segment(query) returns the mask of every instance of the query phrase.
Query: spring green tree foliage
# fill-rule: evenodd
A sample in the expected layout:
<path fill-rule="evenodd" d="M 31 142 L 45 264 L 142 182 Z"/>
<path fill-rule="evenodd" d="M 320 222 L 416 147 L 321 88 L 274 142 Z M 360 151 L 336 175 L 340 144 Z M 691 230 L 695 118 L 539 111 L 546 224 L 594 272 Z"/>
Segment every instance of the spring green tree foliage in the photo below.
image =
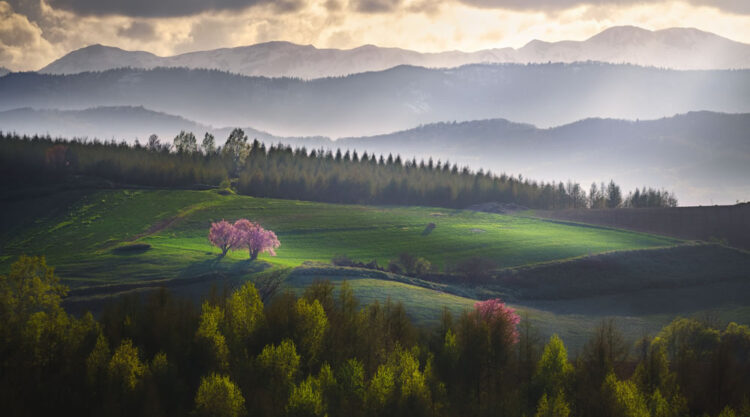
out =
<path fill-rule="evenodd" d="M 140 360 L 138 347 L 133 346 L 132 340 L 124 339 L 121 344 L 114 352 L 108 364 L 108 374 L 111 379 L 125 391 L 131 391 L 135 389 L 146 372 L 146 367 Z"/>
<path fill-rule="evenodd" d="M 603 393 L 603 406 L 608 412 L 605 414 L 615 417 L 650 417 L 650 415 L 646 401 L 643 395 L 632 381 L 620 381 L 613 372 L 606 376 L 602 389 Z"/>
<path fill-rule="evenodd" d="M 328 320 L 321 304 L 316 298 L 310 303 L 305 298 L 301 298 L 296 303 L 295 310 L 298 325 L 295 333 L 298 335 L 298 344 L 302 352 L 310 361 L 314 361 L 319 356 L 325 333 L 328 327 Z"/>
<path fill-rule="evenodd" d="M 201 148 L 204 154 L 208 156 L 214 155 L 217 151 L 214 135 L 208 132 L 206 132 L 203 139 L 201 144 Z"/>
<path fill-rule="evenodd" d="M 224 319 L 224 311 L 218 306 L 214 306 L 207 302 L 203 302 L 202 311 L 200 317 L 200 323 L 196 333 L 196 338 L 201 346 L 216 369 L 225 370 L 228 366 L 229 352 L 225 335 L 220 331 L 222 323 Z"/>
<path fill-rule="evenodd" d="M 562 391 L 567 391 L 569 387 L 567 386 L 573 371 L 573 366 L 568 362 L 567 351 L 562 340 L 555 334 L 550 339 L 548 343 L 545 347 L 541 358 L 538 363 L 536 373 L 534 377 L 535 382 L 541 392 L 548 395 L 556 395 Z"/>
<path fill-rule="evenodd" d="M 246 414 L 245 405 L 245 400 L 240 389 L 232 382 L 228 376 L 214 373 L 206 377 L 203 377 L 195 397 L 195 411 L 197 416 L 214 417 L 240 417 Z"/>
<path fill-rule="evenodd" d="M 97 322 L 90 314 L 72 317 L 59 306 L 65 292 L 43 258 L 21 257 L 0 280 L 0 408 L 5 416 L 47 415 L 112 416 L 254 415 L 261 416 L 513 416 L 639 416 L 662 417 L 705 416 L 747 416 L 750 409 L 750 328 L 734 323 L 723 326 L 693 319 L 676 319 L 654 337 L 642 340 L 631 353 L 613 321 L 606 321 L 597 327 L 575 361 L 569 362 L 563 341 L 554 335 L 543 347 L 523 319 L 519 324 L 516 314 L 499 300 L 485 301 L 455 319 L 447 310 L 436 327 L 417 329 L 400 304 L 389 301 L 361 306 L 346 283 L 337 288 L 325 280 L 312 284 L 300 298 L 294 293 L 280 293 L 263 303 L 250 283 L 226 294 L 211 294 L 200 308 L 163 290 L 121 297 L 105 308 Z"/>
<path fill-rule="evenodd" d="M 565 399 L 565 394 L 561 391 L 559 391 L 555 394 L 549 397 L 545 392 L 540 399 L 536 412 L 535 417 L 566 417 L 570 416 L 570 408 Z"/>
<path fill-rule="evenodd" d="M 182 131 L 173 139 L 173 147 L 175 151 L 180 154 L 193 154 L 197 152 L 198 148 L 197 141 L 195 135 L 191 132 L 186 132 Z"/>

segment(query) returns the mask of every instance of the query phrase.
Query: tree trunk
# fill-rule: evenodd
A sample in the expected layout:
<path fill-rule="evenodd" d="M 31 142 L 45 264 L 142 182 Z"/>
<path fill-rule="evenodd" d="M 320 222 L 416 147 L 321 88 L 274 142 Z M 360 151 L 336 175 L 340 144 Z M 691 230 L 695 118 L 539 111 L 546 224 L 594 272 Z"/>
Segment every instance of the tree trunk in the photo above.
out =
<path fill-rule="evenodd" d="M 257 250 L 255 251 L 251 249 L 249 250 L 250 256 L 250 260 L 256 260 L 258 256 L 259 252 Z"/>

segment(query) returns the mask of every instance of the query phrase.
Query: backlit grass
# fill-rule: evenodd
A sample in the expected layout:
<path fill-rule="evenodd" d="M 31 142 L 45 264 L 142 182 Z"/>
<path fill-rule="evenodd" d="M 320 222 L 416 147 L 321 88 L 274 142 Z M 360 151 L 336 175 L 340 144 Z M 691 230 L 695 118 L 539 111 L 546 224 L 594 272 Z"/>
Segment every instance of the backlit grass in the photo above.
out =
<path fill-rule="evenodd" d="M 403 252 L 425 257 L 439 268 L 476 256 L 492 259 L 501 267 L 514 267 L 610 251 L 666 246 L 678 243 L 674 239 L 610 229 L 564 225 L 522 217 L 423 207 L 379 207 L 340 205 L 223 195 L 213 191 L 169 191 L 117 190 L 92 193 L 71 204 L 66 212 L 49 217 L 36 219 L 32 226 L 10 236 L 4 236 L 2 267 L 6 268 L 15 256 L 22 254 L 45 254 L 64 278 L 76 283 L 169 278 L 208 272 L 247 258 L 246 252 L 233 252 L 219 263 L 213 262 L 219 252 L 210 246 L 206 236 L 211 222 L 223 219 L 234 220 L 243 217 L 256 221 L 277 233 L 282 244 L 277 257 L 262 256 L 262 260 L 285 266 L 296 266 L 305 261 L 328 262 L 336 254 L 345 254 L 354 259 L 368 261 L 374 259 L 383 265 Z M 152 249 L 140 254 L 112 254 L 112 248 L 133 241 L 151 244 Z M 437 226 L 428 234 L 424 230 L 430 222 Z"/>

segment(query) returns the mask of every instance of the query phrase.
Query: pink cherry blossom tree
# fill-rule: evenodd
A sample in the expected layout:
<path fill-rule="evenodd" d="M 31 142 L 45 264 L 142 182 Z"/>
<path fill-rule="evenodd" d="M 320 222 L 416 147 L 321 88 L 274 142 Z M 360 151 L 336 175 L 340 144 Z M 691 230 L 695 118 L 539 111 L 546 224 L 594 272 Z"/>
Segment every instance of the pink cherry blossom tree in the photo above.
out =
<path fill-rule="evenodd" d="M 257 224 L 245 219 L 239 219 L 233 224 L 234 232 L 237 243 L 236 248 L 248 248 L 251 261 L 257 259 L 258 255 L 265 252 L 272 256 L 276 256 L 275 249 L 279 247 L 280 243 L 277 237 L 273 231 L 267 230 Z"/>
<path fill-rule="evenodd" d="M 237 235 L 234 226 L 230 223 L 224 220 L 212 223 L 210 229 L 208 238 L 212 245 L 221 249 L 222 253 L 221 257 L 225 256 L 228 251 L 238 244 Z"/>
<path fill-rule="evenodd" d="M 513 308 L 509 307 L 499 299 L 491 299 L 489 300 L 476 302 L 474 306 L 474 312 L 478 320 L 486 323 L 497 332 L 501 333 L 494 336 L 505 340 L 514 344 L 518 342 L 519 336 L 517 327 L 520 322 L 520 317 Z"/>

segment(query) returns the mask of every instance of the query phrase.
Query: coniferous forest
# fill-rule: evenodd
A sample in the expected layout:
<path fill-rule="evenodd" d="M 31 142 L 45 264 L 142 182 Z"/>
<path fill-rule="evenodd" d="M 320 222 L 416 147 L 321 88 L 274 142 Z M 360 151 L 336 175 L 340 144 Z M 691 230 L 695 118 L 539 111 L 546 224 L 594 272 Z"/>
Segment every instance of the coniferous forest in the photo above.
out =
<path fill-rule="evenodd" d="M 170 188 L 231 185 L 241 194 L 260 197 L 286 198 L 334 203 L 402 205 L 417 205 L 462 208 L 486 202 L 511 203 L 525 207 L 544 209 L 640 207 L 673 207 L 677 205 L 677 198 L 667 191 L 651 189 L 635 190 L 627 195 L 613 181 L 584 187 L 574 182 L 547 183 L 481 170 L 475 171 L 444 161 L 405 160 L 399 155 L 378 155 L 339 149 L 335 151 L 297 148 L 281 145 L 268 146 L 256 140 L 251 142 L 241 129 L 234 129 L 223 147 L 216 147 L 214 137 L 208 134 L 199 142 L 193 133 L 180 132 L 171 143 L 162 143 L 154 136 L 145 144 L 129 145 L 125 143 L 54 139 L 47 137 L 20 137 L 9 134 L 0 135 L 0 156 L 2 164 L 3 181 L 12 184 L 22 178 L 24 182 L 51 183 L 82 176 L 106 179 L 118 185 L 143 186 Z"/>

